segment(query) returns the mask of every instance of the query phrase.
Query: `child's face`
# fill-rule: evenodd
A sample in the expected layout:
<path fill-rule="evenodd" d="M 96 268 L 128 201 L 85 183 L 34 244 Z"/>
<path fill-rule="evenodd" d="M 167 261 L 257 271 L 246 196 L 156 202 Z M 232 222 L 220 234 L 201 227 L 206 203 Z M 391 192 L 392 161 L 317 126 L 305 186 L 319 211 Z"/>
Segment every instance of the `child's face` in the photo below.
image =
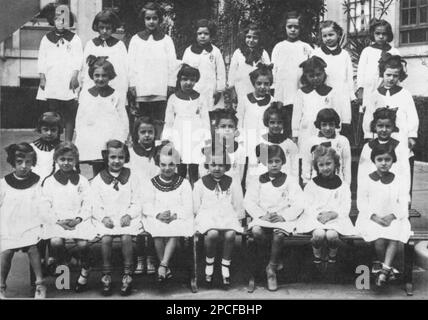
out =
<path fill-rule="evenodd" d="M 335 167 L 334 158 L 333 160 L 331 156 L 326 155 L 318 158 L 317 163 L 318 170 L 320 175 L 327 177 L 332 176 L 335 172 Z"/>
<path fill-rule="evenodd" d="M 275 156 L 273 157 L 269 157 L 268 162 L 268 170 L 269 174 L 274 176 L 275 175 L 279 174 L 283 165 L 283 163 L 280 157 Z"/>
<path fill-rule="evenodd" d="M 375 130 L 379 140 L 389 140 L 393 131 L 394 126 L 392 121 L 390 120 L 392 119 L 378 119 L 375 126 Z"/>
<path fill-rule="evenodd" d="M 291 39 L 292 40 L 298 39 L 298 38 L 300 34 L 300 30 L 299 19 L 294 18 L 292 19 L 287 19 L 286 26 L 286 30 L 287 38 Z"/>
<path fill-rule="evenodd" d="M 216 156 L 212 158 L 212 163 L 209 164 L 209 171 L 212 176 L 216 179 L 220 179 L 225 173 L 226 169 L 226 165 L 224 163 L 223 165 L 223 160 L 221 156 Z"/>
<path fill-rule="evenodd" d="M 61 171 L 66 172 L 71 172 L 74 168 L 76 164 L 76 159 L 71 151 L 68 151 L 61 155 L 56 159 L 56 161 Z"/>
<path fill-rule="evenodd" d="M 160 169 L 161 177 L 165 179 L 170 179 L 175 173 L 176 169 L 176 165 L 172 156 L 166 155 L 162 155 L 160 156 L 159 165 Z"/>
<path fill-rule="evenodd" d="M 59 135 L 59 128 L 56 126 L 52 127 L 48 126 L 41 126 L 40 129 L 41 139 L 48 142 L 53 141 L 57 139 Z"/>
<path fill-rule="evenodd" d="M 153 142 L 155 139 L 155 130 L 154 126 L 150 124 L 143 123 L 139 126 L 138 133 L 138 142 L 142 145 L 148 147 L 146 146 L 151 146 Z"/>
<path fill-rule="evenodd" d="M 150 31 L 152 31 L 158 28 L 159 24 L 159 18 L 155 10 L 147 10 L 145 14 L 144 21 L 146 28 Z"/>
<path fill-rule="evenodd" d="M 317 87 L 324 83 L 324 82 L 326 75 L 324 70 L 320 68 L 315 68 L 315 69 L 309 72 L 305 73 L 306 78 L 309 83 L 314 87 Z"/>
<path fill-rule="evenodd" d="M 110 80 L 107 72 L 101 67 L 99 67 L 94 70 L 93 77 L 95 84 L 98 88 L 106 87 L 108 85 L 109 81 Z"/>
<path fill-rule="evenodd" d="M 387 33 L 387 27 L 385 26 L 377 26 L 374 31 L 374 37 L 375 43 L 382 45 L 386 43 L 387 41 L 388 36 Z"/>
<path fill-rule="evenodd" d="M 108 164 L 108 168 L 110 172 L 119 172 L 123 167 L 125 163 L 125 153 L 123 149 L 124 148 L 109 148 L 108 151 L 108 159 L 107 157 Z"/>
<path fill-rule="evenodd" d="M 55 28 L 59 31 L 61 32 L 65 30 L 66 28 L 66 26 L 64 22 L 64 18 L 62 13 L 58 12 L 55 15 L 54 22 Z"/>
<path fill-rule="evenodd" d="M 269 93 L 271 82 L 268 76 L 261 75 L 255 80 L 254 85 L 255 93 L 256 97 L 263 97 Z"/>
<path fill-rule="evenodd" d="M 376 166 L 378 172 L 383 173 L 389 172 L 390 169 L 393 163 L 393 159 L 391 155 L 387 153 L 386 154 L 378 155 L 374 158 L 374 162 Z"/>
<path fill-rule="evenodd" d="M 277 113 L 274 113 L 269 116 L 268 127 L 270 135 L 271 134 L 281 134 L 281 133 L 283 129 L 283 121 L 279 116 Z"/>
<path fill-rule="evenodd" d="M 389 88 L 393 87 L 398 84 L 400 73 L 400 69 L 394 68 L 386 68 L 383 75 L 383 83 L 384 87 Z"/>
<path fill-rule="evenodd" d="M 183 75 L 180 80 L 180 86 L 182 91 L 185 92 L 190 92 L 193 88 L 196 82 L 196 78 L 194 77 L 190 77 Z"/>
<path fill-rule="evenodd" d="M 226 140 L 230 139 L 234 139 L 236 130 L 237 129 L 235 124 L 233 120 L 231 119 L 220 119 L 217 126 L 215 127 L 215 131 L 216 133 L 221 139 L 226 138 Z"/>
<path fill-rule="evenodd" d="M 199 27 L 197 30 L 197 41 L 200 45 L 204 45 L 210 42 L 211 40 L 209 29 L 206 27 Z"/>
<path fill-rule="evenodd" d="M 109 39 L 112 36 L 113 32 L 113 28 L 111 24 L 99 21 L 98 24 L 97 29 L 100 36 L 103 40 Z"/>
<path fill-rule="evenodd" d="M 245 41 L 246 45 L 250 48 L 253 48 L 257 46 L 259 42 L 259 35 L 253 30 L 249 30 L 246 35 L 245 37 Z"/>
<path fill-rule="evenodd" d="M 28 176 L 30 174 L 33 164 L 33 158 L 31 153 L 27 153 L 22 157 L 17 157 L 15 160 L 15 167 L 14 165 L 15 171 L 15 175 L 20 178 L 24 178 Z"/>
<path fill-rule="evenodd" d="M 324 137 L 329 138 L 333 137 L 334 136 L 336 127 L 335 122 L 321 122 L 320 125 L 320 130 Z"/>
<path fill-rule="evenodd" d="M 338 43 L 339 39 L 339 35 L 337 33 L 333 28 L 334 27 L 325 27 L 327 28 L 323 28 L 321 31 L 322 40 L 325 45 L 329 47 L 335 47 Z"/>

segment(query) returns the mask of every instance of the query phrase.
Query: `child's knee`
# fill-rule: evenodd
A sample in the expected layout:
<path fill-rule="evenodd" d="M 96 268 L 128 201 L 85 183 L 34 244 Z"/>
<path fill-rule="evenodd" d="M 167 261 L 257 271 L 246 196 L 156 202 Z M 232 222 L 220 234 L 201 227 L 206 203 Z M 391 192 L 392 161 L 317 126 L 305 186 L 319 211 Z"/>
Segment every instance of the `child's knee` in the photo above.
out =
<path fill-rule="evenodd" d="M 226 241 L 234 241 L 236 236 L 236 232 L 234 231 L 226 231 L 224 235 L 225 242 Z"/>
<path fill-rule="evenodd" d="M 103 235 L 101 242 L 102 240 L 102 244 L 109 245 L 111 245 L 113 241 L 113 238 L 110 236 L 105 235 L 104 237 Z"/>
<path fill-rule="evenodd" d="M 251 231 L 255 239 L 263 239 L 265 237 L 265 233 L 262 227 L 258 226 L 254 226 Z"/>
<path fill-rule="evenodd" d="M 209 230 L 206 235 L 206 238 L 210 240 L 215 240 L 219 238 L 219 231 L 215 230 Z"/>
<path fill-rule="evenodd" d="M 89 248 L 88 243 L 88 241 L 86 240 L 78 240 L 77 242 L 77 246 L 79 250 L 85 250 Z"/>
<path fill-rule="evenodd" d="M 127 246 L 131 245 L 132 247 L 132 236 L 130 235 L 122 235 L 121 239 L 122 243 L 122 245 L 129 245 Z"/>
<path fill-rule="evenodd" d="M 326 233 L 326 238 L 328 242 L 328 243 L 332 243 L 335 244 L 339 241 L 339 234 L 334 230 L 328 230 Z"/>
<path fill-rule="evenodd" d="M 274 232 L 273 235 L 273 240 L 274 242 L 278 242 L 282 243 L 282 242 L 285 238 L 285 234 L 282 232 Z"/>
<path fill-rule="evenodd" d="M 323 242 L 326 236 L 326 232 L 324 230 L 320 229 L 315 229 L 312 234 L 312 238 L 311 241 L 312 245 L 316 246 L 320 246 Z"/>
<path fill-rule="evenodd" d="M 51 248 L 52 247 L 57 248 L 65 246 L 64 245 L 64 239 L 60 238 L 54 238 L 50 239 Z"/>

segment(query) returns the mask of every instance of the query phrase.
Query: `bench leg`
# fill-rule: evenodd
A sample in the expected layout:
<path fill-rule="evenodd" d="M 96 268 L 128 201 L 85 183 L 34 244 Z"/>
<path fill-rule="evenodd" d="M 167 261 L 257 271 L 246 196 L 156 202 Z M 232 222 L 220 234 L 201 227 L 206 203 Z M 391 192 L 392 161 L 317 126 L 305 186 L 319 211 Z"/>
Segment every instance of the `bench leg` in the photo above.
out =
<path fill-rule="evenodd" d="M 255 240 L 251 238 L 246 241 L 246 259 L 249 273 L 248 292 L 251 293 L 255 291 L 256 281 L 256 275 L 258 270 L 257 256 L 258 258 L 257 251 L 257 244 Z"/>
<path fill-rule="evenodd" d="M 416 244 L 412 241 L 409 241 L 408 243 L 404 245 L 404 280 L 406 294 L 411 297 L 413 294 L 413 276 L 412 274 L 414 261 L 415 251 L 414 245 Z"/>
<path fill-rule="evenodd" d="M 191 245 L 192 249 L 193 264 L 191 272 L 190 284 L 192 293 L 197 293 L 198 291 L 198 283 L 197 285 L 198 279 L 197 271 L 198 257 L 197 253 L 198 249 L 199 236 L 200 235 L 196 234 L 192 237 Z"/>

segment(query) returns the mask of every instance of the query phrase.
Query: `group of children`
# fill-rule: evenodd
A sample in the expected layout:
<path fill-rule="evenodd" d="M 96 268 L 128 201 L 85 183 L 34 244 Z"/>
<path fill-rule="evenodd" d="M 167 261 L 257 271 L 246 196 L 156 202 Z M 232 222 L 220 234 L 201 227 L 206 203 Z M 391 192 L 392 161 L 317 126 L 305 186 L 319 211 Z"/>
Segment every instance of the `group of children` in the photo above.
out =
<path fill-rule="evenodd" d="M 301 17 L 294 13 L 286 16 L 286 39 L 274 47 L 271 60 L 261 45 L 261 30 L 254 24 L 245 29 L 242 43 L 232 56 L 227 85 L 234 90 L 237 101 L 236 111 L 223 104 L 223 93 L 226 87 L 226 71 L 220 50 L 212 44 L 216 26 L 204 19 L 197 22 L 196 42 L 187 48 L 178 71 L 173 40 L 161 30 L 162 10 L 156 4 L 147 3 L 139 14 L 146 27 L 132 38 L 127 53 L 124 44 L 111 36 L 120 23 L 112 11 L 104 10 L 95 17 L 93 27 L 100 35 L 88 43 L 83 54 L 78 36 L 65 28 L 58 14 L 51 17 L 56 29 L 43 38 L 40 50 L 41 91 L 51 110 L 40 117 L 37 128 L 41 137 L 32 143 L 13 144 L 7 148 L 8 160 L 15 171 L 1 179 L 1 295 L 6 291 L 6 281 L 14 252 L 21 249 L 28 253 L 36 278 L 35 297 L 45 297 L 41 264 L 49 247 L 48 266 L 65 263 L 65 239 L 75 239 L 82 267 L 74 289 L 79 292 L 86 289 L 91 263 L 88 241 L 101 237 L 103 266 L 101 281 L 104 295 L 112 294 L 112 240 L 120 236 L 123 259 L 122 295 L 131 294 L 133 273 L 156 273 L 160 283 L 172 277 L 170 262 L 181 238 L 204 233 L 205 249 L 205 282 L 212 284 L 217 244 L 223 243 L 221 266 L 222 284 L 230 285 L 230 267 L 236 234 L 241 232 L 246 213 L 252 218 L 249 227 L 257 243 L 270 252 L 266 273 L 268 290 L 277 290 L 276 272 L 281 269 L 281 249 L 288 235 L 295 233 L 312 233 L 314 265 L 335 265 L 340 235 L 361 235 L 367 242 L 374 242 L 377 257 L 372 270 L 380 287 L 397 273 L 392 266 L 399 242 L 407 242 L 411 234 L 407 211 L 410 198 L 410 158 L 417 136 L 418 118 L 411 94 L 398 83 L 406 78 L 404 62 L 389 44 L 392 40 L 391 26 L 384 20 L 373 21 L 370 28 L 372 45 L 363 50 L 358 68 L 356 97 L 354 93 L 352 64 L 348 53 L 339 46 L 344 30 L 332 20 L 320 24 L 321 47 L 315 49 L 300 40 Z M 355 227 L 349 217 L 351 202 L 351 158 L 349 128 L 352 120 L 351 101 L 359 98 L 366 110 L 363 125 L 366 142 L 361 155 L 358 176 L 358 218 Z M 79 69 L 84 70 L 76 121 L 76 144 L 72 143 L 76 91 Z M 91 164 L 94 176 L 90 182 L 80 172 L 80 164 Z M 133 239 L 136 235 L 137 266 L 134 271 Z M 152 236 L 147 240 L 139 236 L 144 230 Z M 65 142 L 59 141 L 65 122 Z M 127 101 L 131 112 L 126 114 Z"/>

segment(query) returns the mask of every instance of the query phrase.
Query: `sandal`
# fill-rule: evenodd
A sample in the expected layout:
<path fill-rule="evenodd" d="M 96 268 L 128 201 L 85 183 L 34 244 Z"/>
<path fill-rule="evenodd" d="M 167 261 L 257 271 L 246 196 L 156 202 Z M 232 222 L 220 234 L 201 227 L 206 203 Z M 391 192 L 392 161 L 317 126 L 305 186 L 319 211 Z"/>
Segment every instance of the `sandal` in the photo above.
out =
<path fill-rule="evenodd" d="M 329 255 L 328 258 L 327 262 L 330 264 L 335 264 L 337 261 L 337 257 L 335 256 L 333 257 Z"/>
<path fill-rule="evenodd" d="M 223 282 L 223 286 L 227 287 L 226 288 L 230 286 L 230 277 L 228 277 L 222 276 Z M 229 270 L 230 266 L 231 265 L 226 265 L 222 263 L 221 265 Z M 230 272 L 229 273 L 230 275 Z"/>
<path fill-rule="evenodd" d="M 212 285 L 213 279 L 213 274 L 209 275 L 205 273 L 205 280 L 206 284 L 211 285 Z M 214 261 L 211 263 L 206 262 L 206 266 L 212 266 L 214 265 Z"/>
<path fill-rule="evenodd" d="M 275 291 L 278 289 L 277 282 L 277 277 L 275 267 L 271 264 L 270 264 L 266 267 L 267 283 L 267 287 L 269 291 Z"/>
<path fill-rule="evenodd" d="M 101 279 L 103 286 L 102 292 L 103 296 L 107 296 L 111 295 L 112 291 L 112 282 L 111 275 L 107 274 L 104 274 Z"/>
<path fill-rule="evenodd" d="M 36 283 L 36 288 L 34 298 L 37 299 L 45 299 L 46 297 L 46 293 L 47 289 L 46 286 L 41 283 L 37 284 Z"/>
<path fill-rule="evenodd" d="M 0 288 L 0 300 L 6 299 L 6 295 L 5 297 L 6 291 L 6 285 L 2 286 Z"/>
<path fill-rule="evenodd" d="M 122 278 L 122 286 L 120 290 L 122 296 L 126 296 L 130 295 L 132 288 L 132 278 L 130 274 L 124 274 Z"/>
<path fill-rule="evenodd" d="M 89 276 L 89 269 L 88 271 L 87 269 L 88 273 L 86 276 L 82 274 L 83 267 L 80 272 L 80 274 L 76 281 L 75 290 L 76 293 L 78 293 L 82 292 L 86 290 L 88 285 L 88 281 L 87 280 Z M 80 277 L 84 278 L 86 281 L 87 282 L 83 284 L 79 282 Z"/>
<path fill-rule="evenodd" d="M 389 276 L 391 272 L 391 268 L 387 267 L 386 265 L 382 264 L 382 268 L 379 272 L 376 277 L 375 283 L 378 288 L 382 287 L 387 283 L 388 279 Z"/>
<path fill-rule="evenodd" d="M 158 280 L 159 282 L 163 282 L 171 278 L 172 278 L 172 273 L 169 267 L 163 264 L 160 264 L 158 270 Z M 162 273 L 160 272 L 161 268 L 165 269 L 165 273 Z"/>

